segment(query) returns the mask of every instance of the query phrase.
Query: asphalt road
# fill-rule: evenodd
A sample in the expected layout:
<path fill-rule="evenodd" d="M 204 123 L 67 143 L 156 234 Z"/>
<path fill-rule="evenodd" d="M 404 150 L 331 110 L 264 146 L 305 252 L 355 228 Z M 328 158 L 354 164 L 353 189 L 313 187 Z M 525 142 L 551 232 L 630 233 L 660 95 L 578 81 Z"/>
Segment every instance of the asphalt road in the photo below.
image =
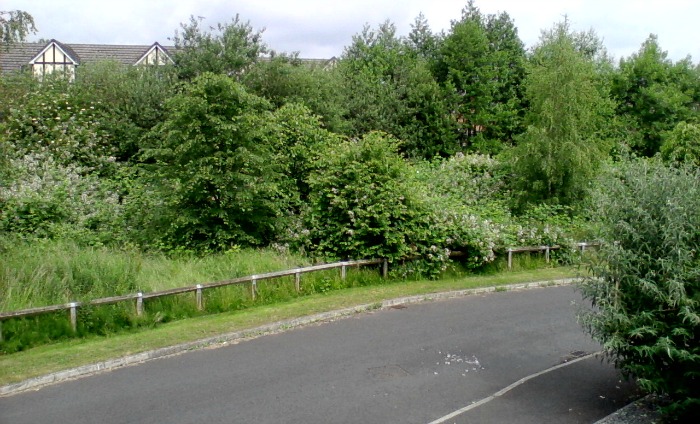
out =
<path fill-rule="evenodd" d="M 625 405 L 635 390 L 621 380 L 612 366 L 594 357 L 576 361 L 571 360 L 599 349 L 581 330 L 574 317 L 580 297 L 568 286 L 510 292 L 501 292 L 383 310 L 217 348 L 195 351 L 0 399 L 0 424 L 42 423 L 424 423 L 435 422 L 468 423 L 592 423 Z M 491 400 L 448 419 L 448 415 L 483 400 Z M 532 377 L 497 397 L 492 395 L 528 376 Z"/>

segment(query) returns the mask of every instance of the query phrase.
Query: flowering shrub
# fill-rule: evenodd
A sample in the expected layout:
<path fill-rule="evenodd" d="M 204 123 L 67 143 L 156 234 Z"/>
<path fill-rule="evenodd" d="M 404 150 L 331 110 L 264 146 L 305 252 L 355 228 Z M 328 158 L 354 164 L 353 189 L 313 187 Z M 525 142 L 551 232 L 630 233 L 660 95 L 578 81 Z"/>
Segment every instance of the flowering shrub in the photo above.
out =
<path fill-rule="evenodd" d="M 309 180 L 310 191 L 308 208 L 303 214 L 303 229 L 296 232 L 298 237 L 296 243 L 303 245 L 311 252 L 334 259 L 386 258 L 396 264 L 408 258 L 419 258 L 398 268 L 393 268 L 403 275 L 416 274 L 433 277 L 447 266 L 449 251 L 444 244 L 443 232 L 430 212 L 422 186 L 413 183 L 409 178 L 410 165 L 398 155 L 398 140 L 380 132 L 371 132 L 360 139 L 329 146 L 316 162 Z"/>
<path fill-rule="evenodd" d="M 70 238 L 90 244 L 101 244 L 113 238 L 111 224 L 121 213 L 117 195 L 111 191 L 94 175 L 85 175 L 83 169 L 74 165 L 61 165 L 49 154 L 28 154 L 18 159 L 9 160 L 12 171 L 11 183 L 0 187 L 0 231 L 6 231 L 27 237 L 48 238 Z"/>
<path fill-rule="evenodd" d="M 107 133 L 101 129 L 102 113 L 97 111 L 94 104 L 82 102 L 75 98 L 70 88 L 57 82 L 44 84 L 26 92 L 19 99 L 13 99 L 8 114 L 0 127 L 1 137 L 11 144 L 17 158 L 30 154 L 51 154 L 57 163 L 66 166 L 80 166 L 82 172 L 95 171 L 104 174 L 113 169 L 115 160 L 114 151 Z"/>

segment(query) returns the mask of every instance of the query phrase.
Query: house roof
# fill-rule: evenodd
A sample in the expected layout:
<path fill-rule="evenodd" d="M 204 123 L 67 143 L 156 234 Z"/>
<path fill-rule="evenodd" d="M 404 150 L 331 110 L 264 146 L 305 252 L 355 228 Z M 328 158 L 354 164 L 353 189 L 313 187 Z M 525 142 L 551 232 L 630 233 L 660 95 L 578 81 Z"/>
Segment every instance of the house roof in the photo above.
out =
<path fill-rule="evenodd" d="M 11 44 L 7 49 L 0 48 L 0 73 L 8 73 L 21 70 L 25 66 L 29 65 L 32 60 L 44 50 L 54 43 L 64 51 L 72 59 L 79 64 L 109 60 L 113 60 L 126 65 L 135 65 L 152 49 L 156 47 L 162 49 L 168 55 L 175 51 L 175 46 L 163 46 L 156 42 L 150 45 L 119 45 L 62 43 L 53 39 L 48 42 L 22 43 Z M 303 65 L 325 69 L 333 68 L 338 59 L 333 57 L 329 59 L 318 59 L 302 58 L 298 59 Z"/>
<path fill-rule="evenodd" d="M 0 50 L 0 71 L 4 73 L 20 70 L 49 45 L 54 42 L 78 63 L 86 63 L 107 60 L 113 60 L 128 65 L 134 65 L 148 52 L 156 45 L 166 51 L 175 49 L 171 46 L 163 46 L 157 43 L 149 45 L 116 45 L 94 44 L 77 44 L 61 43 L 55 40 L 45 43 L 19 43 L 11 45 L 7 50 Z"/>

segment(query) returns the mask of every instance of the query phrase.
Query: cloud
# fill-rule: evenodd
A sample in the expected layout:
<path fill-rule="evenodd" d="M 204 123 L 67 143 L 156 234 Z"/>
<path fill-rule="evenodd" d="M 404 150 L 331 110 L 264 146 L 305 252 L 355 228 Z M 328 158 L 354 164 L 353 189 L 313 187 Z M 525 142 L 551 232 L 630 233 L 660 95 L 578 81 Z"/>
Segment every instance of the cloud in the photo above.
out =
<path fill-rule="evenodd" d="M 149 44 L 156 41 L 166 44 L 181 22 L 187 22 L 191 15 L 205 17 L 208 25 L 230 21 L 238 12 L 243 20 L 249 20 L 254 28 L 267 28 L 262 38 L 277 51 L 299 51 L 305 57 L 327 57 L 339 55 L 366 23 L 374 27 L 388 18 L 395 23 L 399 34 L 406 36 L 415 17 L 422 11 L 434 32 L 449 29 L 451 20 L 459 19 L 467 0 L 359 0 L 340 2 L 325 0 L 211 0 L 204 2 L 192 0 L 130 0 L 108 1 L 80 0 L 3 0 L 2 10 L 21 9 L 33 14 L 40 32 L 37 37 L 77 43 Z M 537 42 L 542 29 L 549 28 L 567 14 L 575 30 L 593 29 L 604 39 L 607 49 L 617 57 L 626 56 L 636 51 L 650 33 L 658 34 L 661 46 L 669 51 L 670 57 L 680 59 L 689 53 L 700 57 L 700 48 L 695 41 L 700 37 L 700 28 L 695 21 L 700 14 L 700 2 L 693 0 L 529 0 L 477 0 L 477 6 L 485 13 L 507 12 L 514 21 L 524 42 L 530 46 Z"/>

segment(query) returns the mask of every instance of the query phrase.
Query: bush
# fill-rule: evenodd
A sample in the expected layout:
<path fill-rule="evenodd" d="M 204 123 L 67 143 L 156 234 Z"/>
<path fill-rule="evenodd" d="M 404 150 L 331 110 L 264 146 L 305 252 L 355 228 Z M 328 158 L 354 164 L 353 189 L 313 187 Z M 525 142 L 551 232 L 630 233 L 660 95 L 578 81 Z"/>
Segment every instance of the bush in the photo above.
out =
<path fill-rule="evenodd" d="M 412 184 L 409 176 L 410 166 L 398 153 L 398 140 L 384 133 L 372 132 L 356 141 L 349 141 L 330 147 L 316 163 L 316 169 L 309 178 L 310 194 L 309 209 L 305 214 L 306 231 L 300 241 L 315 253 L 335 259 L 386 258 L 393 262 L 417 255 L 433 264 L 422 270 L 429 274 L 444 267 L 447 260 L 440 232 L 434 228 L 422 188 Z"/>
<path fill-rule="evenodd" d="M 664 134 L 664 140 L 660 151 L 663 158 L 666 162 L 682 164 L 685 163 L 695 166 L 700 166 L 700 127 L 698 124 L 683 122 L 679 122 L 672 131 L 669 131 Z"/>
<path fill-rule="evenodd" d="M 116 193 L 112 191 L 106 183 L 93 174 L 86 174 L 82 167 L 71 165 L 60 165 L 50 154 L 28 154 L 22 158 L 9 161 L 10 174 L 9 183 L 0 187 L 0 231 L 30 238 L 70 239 L 79 243 L 91 245 L 109 243 L 115 238 L 113 225 L 121 213 L 121 208 Z"/>
<path fill-rule="evenodd" d="M 288 165 L 287 160 L 279 155 L 281 140 L 276 131 L 274 116 L 267 101 L 245 91 L 243 87 L 226 76 L 204 73 L 167 102 L 168 118 L 153 130 L 153 135 L 161 140 L 160 147 L 149 154 L 158 161 L 157 173 L 160 178 L 155 186 L 167 207 L 167 224 L 159 230 L 164 247 L 171 249 L 182 248 L 200 252 L 228 250 L 233 245 L 261 246 L 276 240 L 281 232 L 289 205 L 296 196 L 292 181 L 285 175 Z"/>
<path fill-rule="evenodd" d="M 666 409 L 676 415 L 689 417 L 700 412 L 700 313 L 700 258 L 700 173 L 696 170 L 667 168 L 657 162 L 640 162 L 621 165 L 615 173 L 599 183 L 594 199 L 600 226 L 600 236 L 606 243 L 591 268 L 591 276 L 580 285 L 584 297 L 591 300 L 594 308 L 582 312 L 582 321 L 587 331 L 603 344 L 604 348 L 623 372 L 635 377 L 642 388 L 650 392 L 668 395 L 672 404 Z"/>

